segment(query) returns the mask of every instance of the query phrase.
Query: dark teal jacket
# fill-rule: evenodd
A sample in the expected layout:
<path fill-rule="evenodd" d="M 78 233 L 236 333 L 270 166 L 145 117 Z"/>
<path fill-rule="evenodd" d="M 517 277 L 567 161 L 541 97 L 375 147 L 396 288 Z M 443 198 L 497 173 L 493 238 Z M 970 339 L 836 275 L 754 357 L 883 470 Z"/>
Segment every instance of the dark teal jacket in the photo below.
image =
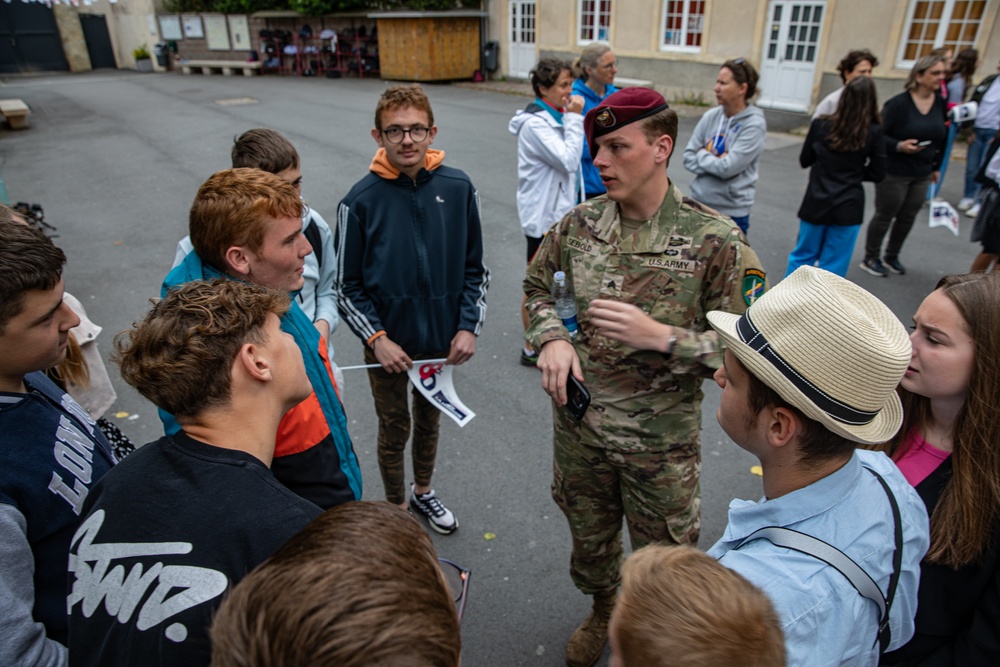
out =
<path fill-rule="evenodd" d="M 362 477 L 347 427 L 342 405 L 338 396 L 327 356 L 326 347 L 314 325 L 293 300 L 290 309 L 281 319 L 281 329 L 294 337 L 302 353 L 306 371 L 313 388 L 313 394 L 297 406 L 288 411 L 280 423 L 277 435 L 275 453 L 271 468 L 276 478 L 292 491 L 324 509 L 349 501 L 360 500 L 362 496 Z M 160 296 L 165 296 L 169 289 L 194 280 L 211 280 L 217 278 L 232 278 L 203 263 L 196 252 L 192 252 L 165 277 Z M 173 435 L 181 428 L 170 414 L 159 410 L 167 435 Z"/>

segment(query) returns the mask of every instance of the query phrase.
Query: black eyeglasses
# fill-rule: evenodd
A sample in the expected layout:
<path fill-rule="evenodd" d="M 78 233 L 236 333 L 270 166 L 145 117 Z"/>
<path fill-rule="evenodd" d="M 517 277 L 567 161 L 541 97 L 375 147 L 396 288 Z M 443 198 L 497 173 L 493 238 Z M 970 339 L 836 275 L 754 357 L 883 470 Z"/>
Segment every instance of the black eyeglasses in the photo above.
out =
<path fill-rule="evenodd" d="M 451 591 L 456 607 L 459 621 L 462 619 L 466 602 L 471 571 L 445 558 L 438 558 L 439 567 L 447 582 Z"/>
<path fill-rule="evenodd" d="M 408 129 L 392 126 L 382 131 L 383 135 L 390 143 L 397 144 L 401 143 L 405 135 L 409 134 L 411 140 L 415 143 L 420 143 L 427 139 L 429 132 L 429 128 L 421 126 L 416 126 Z"/>

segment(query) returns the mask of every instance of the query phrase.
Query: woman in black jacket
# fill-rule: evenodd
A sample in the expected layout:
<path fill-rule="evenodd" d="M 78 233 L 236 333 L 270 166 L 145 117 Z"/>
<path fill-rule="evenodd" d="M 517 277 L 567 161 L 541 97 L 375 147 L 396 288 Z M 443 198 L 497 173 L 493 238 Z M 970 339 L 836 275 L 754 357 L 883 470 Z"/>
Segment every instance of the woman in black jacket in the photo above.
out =
<path fill-rule="evenodd" d="M 801 167 L 811 167 L 808 186 L 798 213 L 800 224 L 797 244 L 789 257 L 786 276 L 802 265 L 814 265 L 842 276 L 846 274 L 863 217 L 864 201 L 863 181 L 880 182 L 885 176 L 885 153 L 877 107 L 875 86 L 869 77 L 857 77 L 845 86 L 835 113 L 831 116 L 822 116 L 813 121 L 800 155 Z"/>
<path fill-rule="evenodd" d="M 885 448 L 925 502 L 930 518 L 930 547 L 922 563 L 914 636 L 904 647 L 883 656 L 880 664 L 931 667 L 995 667 L 1000 664 L 1000 441 L 1000 335 L 1000 272 L 945 276 L 921 305 L 913 317 L 912 359 L 899 388 L 905 417 L 901 430 Z"/>
<path fill-rule="evenodd" d="M 907 272 L 898 257 L 904 242 L 927 195 L 930 183 L 938 181 L 941 158 L 946 137 L 946 106 L 939 89 L 947 69 L 941 56 L 927 55 L 917 60 L 908 78 L 905 91 L 887 101 L 882 111 L 882 131 L 887 155 L 886 178 L 876 187 L 875 212 L 867 232 L 865 256 L 860 268 L 875 276 L 886 277 L 890 271 L 901 276 Z M 882 243 L 887 232 L 890 237 L 882 253 Z"/>

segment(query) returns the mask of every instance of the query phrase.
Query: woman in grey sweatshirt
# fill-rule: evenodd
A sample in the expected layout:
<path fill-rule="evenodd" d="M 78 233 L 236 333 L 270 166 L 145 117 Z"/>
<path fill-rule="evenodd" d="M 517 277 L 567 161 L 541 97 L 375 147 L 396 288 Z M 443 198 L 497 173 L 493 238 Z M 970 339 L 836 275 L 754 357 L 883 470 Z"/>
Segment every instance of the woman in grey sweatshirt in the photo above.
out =
<path fill-rule="evenodd" d="M 697 125 L 684 153 L 684 167 L 696 176 L 689 189 L 694 199 L 731 217 L 744 232 L 748 232 L 750 211 L 755 195 L 759 158 L 763 151 L 766 134 L 766 124 L 763 111 L 748 102 L 757 92 L 758 74 L 752 65 L 742 58 L 726 61 L 720 69 L 714 90 L 719 105 L 705 113 Z"/>

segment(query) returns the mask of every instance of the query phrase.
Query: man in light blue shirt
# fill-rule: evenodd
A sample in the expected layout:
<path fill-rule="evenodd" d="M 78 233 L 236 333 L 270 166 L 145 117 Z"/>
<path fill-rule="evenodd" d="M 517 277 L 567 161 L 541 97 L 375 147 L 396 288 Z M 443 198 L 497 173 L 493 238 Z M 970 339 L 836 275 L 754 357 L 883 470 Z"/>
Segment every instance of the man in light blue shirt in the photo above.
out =
<path fill-rule="evenodd" d="M 789 666 L 875 666 L 878 662 L 881 637 L 889 650 L 903 645 L 913 634 L 921 560 L 929 545 L 928 519 L 923 502 L 885 454 L 855 449 L 857 445 L 888 441 L 900 427 L 903 409 L 894 390 L 907 368 L 912 350 L 904 327 L 881 301 L 845 279 L 814 267 L 802 267 L 752 304 L 743 316 L 714 311 L 707 318 L 726 343 L 725 363 L 714 377 L 723 390 L 717 417 L 731 439 L 761 460 L 765 496 L 760 501 L 732 500 L 726 534 L 707 552 L 761 588 L 770 597 L 782 622 Z M 768 526 L 784 528 L 816 538 L 846 555 L 848 559 L 820 559 L 815 548 L 781 530 L 763 538 L 753 533 Z M 883 606 L 888 608 L 888 636 L 879 634 Z M 864 571 L 852 581 L 846 574 L 854 563 Z"/>

